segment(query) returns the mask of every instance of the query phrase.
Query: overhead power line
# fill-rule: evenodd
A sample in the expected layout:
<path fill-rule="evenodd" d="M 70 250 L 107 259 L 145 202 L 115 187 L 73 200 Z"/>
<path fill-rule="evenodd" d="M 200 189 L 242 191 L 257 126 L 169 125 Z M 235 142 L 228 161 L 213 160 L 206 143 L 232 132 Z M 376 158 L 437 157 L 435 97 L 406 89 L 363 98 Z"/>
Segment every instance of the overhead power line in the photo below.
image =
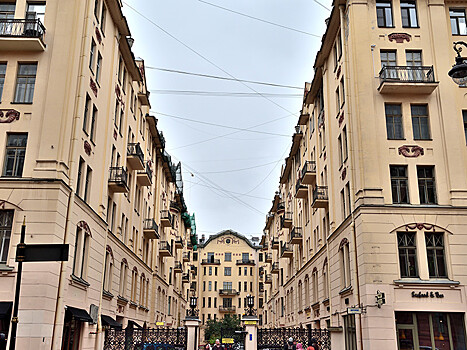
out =
<path fill-rule="evenodd" d="M 155 111 L 150 111 L 152 112 L 159 115 L 165 116 L 171 118 L 189 121 L 195 123 L 196 123 L 213 126 L 230 129 L 248 132 L 262 134 L 277 136 L 286 137 L 290 137 L 290 135 L 274 133 L 264 131 L 260 131 L 252 130 L 245 128 L 238 128 L 236 127 L 219 124 L 213 123 L 187 118 L 177 116 L 163 113 Z"/>
<path fill-rule="evenodd" d="M 239 192 L 229 191 L 224 189 L 225 192 L 229 192 L 229 193 L 241 196 L 249 197 L 252 198 L 265 200 L 270 201 L 271 199 L 272 198 L 268 198 L 250 195 L 243 195 L 243 194 Z M 215 187 L 200 183 L 196 183 L 188 180 L 185 180 L 183 181 L 192 184 L 192 185 L 190 188 L 197 185 L 199 186 L 216 189 Z"/>
<path fill-rule="evenodd" d="M 265 23 L 285 29 L 297 32 L 311 36 L 319 38 L 321 38 L 321 36 L 307 32 L 289 27 L 284 25 L 279 24 L 262 19 L 236 11 L 217 5 L 203 0 L 198 0 L 198 1 L 217 8 L 236 14 L 242 16 L 259 21 Z M 323 6 L 322 3 L 321 6 Z"/>
<path fill-rule="evenodd" d="M 227 97 L 248 98 L 252 97 L 256 98 L 260 97 L 265 96 L 273 98 L 300 98 L 303 96 L 299 94 L 293 94 L 271 93 L 262 93 L 262 96 L 255 93 L 230 92 L 226 91 L 207 91 L 185 90 L 149 90 L 153 93 L 161 95 L 177 95 L 188 96 L 211 97 Z"/>
<path fill-rule="evenodd" d="M 226 173 L 239 172 L 254 169 L 277 163 L 277 161 L 272 161 L 274 162 L 271 162 L 254 166 L 244 168 L 228 170 L 216 171 L 199 172 L 201 173 L 199 174 L 215 174 Z"/>
<path fill-rule="evenodd" d="M 280 84 L 264 82 L 250 80 L 238 79 L 231 78 L 205 74 L 200 73 L 196 73 L 178 70 L 148 66 L 144 66 L 147 69 L 157 70 L 166 72 L 182 74 L 207 78 L 218 79 L 222 80 L 242 82 L 269 86 L 303 90 L 303 88 L 294 86 Z"/>
<path fill-rule="evenodd" d="M 250 90 L 258 94 L 276 106 L 283 110 L 287 112 L 293 113 L 287 109 L 266 96 L 264 96 L 253 88 L 245 83 L 239 80 L 234 76 L 224 69 L 188 45 L 176 37 L 149 18 L 124 1 L 123 3 L 131 9 L 136 13 L 148 21 L 160 30 L 186 48 L 207 62 L 232 78 L 236 80 L 246 87 Z"/>

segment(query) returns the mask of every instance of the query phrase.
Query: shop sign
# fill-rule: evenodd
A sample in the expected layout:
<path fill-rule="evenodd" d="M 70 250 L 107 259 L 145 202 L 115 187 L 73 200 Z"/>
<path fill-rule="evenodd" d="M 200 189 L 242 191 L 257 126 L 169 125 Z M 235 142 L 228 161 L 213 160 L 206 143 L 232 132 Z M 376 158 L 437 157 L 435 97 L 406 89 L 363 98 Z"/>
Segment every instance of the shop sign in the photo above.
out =
<path fill-rule="evenodd" d="M 437 292 L 420 292 L 412 291 L 411 295 L 413 299 L 414 298 L 440 298 L 438 299 L 444 298 L 444 294 L 441 293 L 436 291 Z"/>
<path fill-rule="evenodd" d="M 156 322 L 156 326 L 164 326 L 165 324 L 165 322 Z"/>

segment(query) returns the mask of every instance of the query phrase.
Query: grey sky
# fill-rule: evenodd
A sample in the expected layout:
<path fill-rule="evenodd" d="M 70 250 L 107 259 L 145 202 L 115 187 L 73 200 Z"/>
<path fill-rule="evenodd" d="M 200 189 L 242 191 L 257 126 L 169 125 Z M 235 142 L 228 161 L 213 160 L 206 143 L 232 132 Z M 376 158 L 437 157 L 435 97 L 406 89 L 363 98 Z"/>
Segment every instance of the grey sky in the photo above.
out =
<path fill-rule="evenodd" d="M 320 38 L 264 23 L 220 9 L 197 0 L 164 1 L 160 0 L 124 0 L 124 9 L 134 40 L 133 53 L 145 60 L 148 86 L 152 91 L 150 99 L 153 113 L 159 120 L 158 125 L 166 137 L 166 149 L 176 161 L 182 161 L 185 197 L 190 212 L 196 213 L 198 233 L 208 235 L 226 229 L 232 229 L 249 236 L 261 234 L 274 193 L 277 189 L 281 166 L 290 146 L 293 129 L 301 108 L 301 98 L 292 96 L 282 97 L 271 95 L 250 97 L 255 92 L 292 95 L 303 94 L 304 82 L 312 80 L 314 58 L 321 42 Z M 213 4 L 278 24 L 321 36 L 325 29 L 325 20 L 331 13 L 312 0 L 204 0 Z M 241 79 L 268 82 L 301 87 L 301 90 L 281 88 L 198 77 L 160 71 L 148 67 L 164 68 Z M 195 94 L 176 95 L 166 90 L 246 93 L 249 97 L 225 96 L 202 96 Z M 265 124 L 252 130 L 270 134 L 256 133 L 198 123 L 163 115 L 157 113 L 244 129 L 260 124 Z M 194 53 L 133 10 L 139 12 L 199 54 Z M 323 5 L 331 7 L 331 0 L 322 0 Z M 216 185 L 230 193 L 215 190 Z"/>

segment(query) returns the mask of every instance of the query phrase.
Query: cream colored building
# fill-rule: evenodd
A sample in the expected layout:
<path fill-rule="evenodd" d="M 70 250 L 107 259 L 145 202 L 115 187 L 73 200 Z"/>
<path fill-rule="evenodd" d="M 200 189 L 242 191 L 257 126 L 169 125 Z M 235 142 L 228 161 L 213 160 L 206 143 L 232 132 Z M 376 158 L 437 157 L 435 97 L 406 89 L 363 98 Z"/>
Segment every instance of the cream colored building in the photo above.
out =
<path fill-rule="evenodd" d="M 292 147 L 283 167 L 279 187 L 267 218 L 263 237 L 267 288 L 265 292 L 264 322 L 268 327 L 297 326 L 330 329 L 333 349 L 465 349 L 466 298 L 467 194 L 467 102 L 464 88 L 454 84 L 447 74 L 455 59 L 452 42 L 465 39 L 467 2 L 434 0 L 404 1 L 350 1 L 335 0 L 327 24 L 327 28 L 314 64 L 315 72 L 312 82 L 305 85 L 303 109 L 298 121 Z"/>
<path fill-rule="evenodd" d="M 198 251 L 194 257 L 197 261 L 195 265 L 197 288 L 198 306 L 200 314 L 202 332 L 206 322 L 211 319 L 220 319 L 227 315 L 236 315 L 240 317 L 244 314 L 247 307 L 247 295 L 254 295 L 255 308 L 261 313 L 263 302 L 263 274 L 260 274 L 258 265 L 263 257 L 258 246 L 254 246 L 248 238 L 232 230 L 225 230 L 209 237 L 206 241 L 201 238 Z M 205 335 L 201 335 L 201 344 Z"/>
<path fill-rule="evenodd" d="M 190 258 L 192 221 L 184 201 L 180 164 L 173 164 L 165 149 L 165 141 L 154 117 L 148 114 L 150 106 L 144 71 L 144 61 L 135 58 L 131 50 L 133 40 L 118 0 L 87 0 L 32 2 L 18 0 L 14 2 L 0 2 L 0 136 L 2 167 L 0 181 L 0 332 L 8 335 L 17 269 L 15 255 L 23 218 L 27 226 L 26 243 L 69 243 L 69 259 L 65 262 L 24 263 L 19 310 L 17 349 L 96 349 L 102 347 L 102 331 L 105 327 L 154 325 L 158 322 L 175 327 L 180 326 L 185 314 L 189 278 L 182 277 Z"/>

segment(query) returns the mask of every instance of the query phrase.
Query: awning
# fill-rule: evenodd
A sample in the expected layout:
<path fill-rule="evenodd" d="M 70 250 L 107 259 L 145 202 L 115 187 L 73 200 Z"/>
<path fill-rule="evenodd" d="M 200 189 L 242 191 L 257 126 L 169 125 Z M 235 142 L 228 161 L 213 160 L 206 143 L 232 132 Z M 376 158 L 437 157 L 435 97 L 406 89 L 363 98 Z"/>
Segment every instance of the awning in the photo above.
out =
<path fill-rule="evenodd" d="M 66 311 L 70 313 L 73 317 L 75 319 L 84 322 L 88 322 L 93 323 L 93 319 L 90 317 L 89 313 L 85 310 L 68 306 L 66 307 Z"/>
<path fill-rule="evenodd" d="M 135 322 L 131 320 L 128 321 L 128 326 L 135 328 L 142 329 L 144 328 Z"/>
<path fill-rule="evenodd" d="M 101 315 L 102 325 L 104 326 L 108 326 L 112 328 L 121 329 L 122 327 L 122 325 L 116 321 L 111 317 L 106 315 Z"/>
<path fill-rule="evenodd" d="M 9 318 L 10 316 L 12 305 L 14 303 L 10 302 L 0 302 L 0 319 L 2 319 Z"/>

